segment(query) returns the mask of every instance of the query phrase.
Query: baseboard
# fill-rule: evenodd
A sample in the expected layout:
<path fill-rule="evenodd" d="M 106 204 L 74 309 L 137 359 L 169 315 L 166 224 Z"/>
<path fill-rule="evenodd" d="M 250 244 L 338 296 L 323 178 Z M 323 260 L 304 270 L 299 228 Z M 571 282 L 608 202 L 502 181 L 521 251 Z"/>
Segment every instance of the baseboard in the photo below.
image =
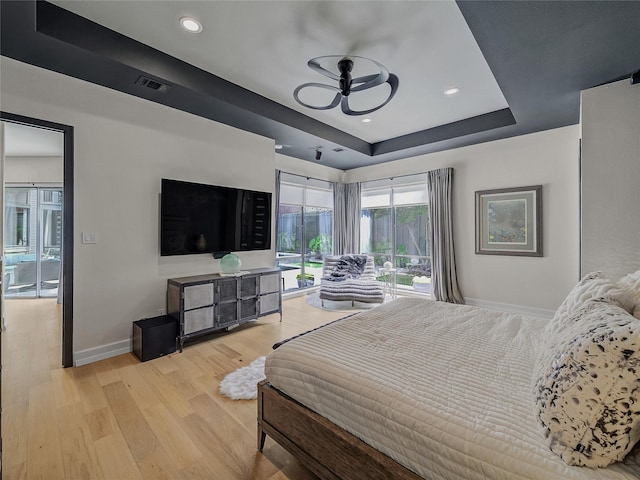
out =
<path fill-rule="evenodd" d="M 555 310 L 551 310 L 522 306 L 469 298 L 465 298 L 465 303 L 468 305 L 476 306 L 487 309 L 530 316 L 545 318 L 552 318 L 555 313 Z M 398 296 L 411 296 L 432 299 L 432 295 L 429 293 L 421 293 L 406 289 L 398 289 Z"/>
<path fill-rule="evenodd" d="M 483 300 L 469 298 L 465 298 L 465 303 L 468 305 L 476 306 L 488 309 L 517 314 L 551 319 L 555 313 L 555 310 L 550 310 L 524 306 L 508 304 Z"/>
<path fill-rule="evenodd" d="M 297 297 L 309 295 L 319 290 L 320 286 L 315 286 L 313 287 L 290 291 L 291 292 L 282 293 L 282 300 L 284 300 Z"/>
<path fill-rule="evenodd" d="M 418 298 L 431 299 L 433 298 L 430 292 L 419 292 L 412 289 L 410 289 L 398 288 L 396 292 L 398 297 L 403 296 L 416 297 Z"/>
<path fill-rule="evenodd" d="M 74 352 L 73 356 L 74 358 L 74 366 L 78 367 L 84 365 L 109 358 L 126 353 L 131 352 L 131 339 L 128 339 L 101 346 Z"/>

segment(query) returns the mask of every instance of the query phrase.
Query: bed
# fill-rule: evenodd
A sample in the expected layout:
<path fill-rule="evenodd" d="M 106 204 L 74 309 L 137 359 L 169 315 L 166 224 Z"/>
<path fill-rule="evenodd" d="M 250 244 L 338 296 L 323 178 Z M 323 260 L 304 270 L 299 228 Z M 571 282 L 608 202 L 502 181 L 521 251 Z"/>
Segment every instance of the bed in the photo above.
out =
<path fill-rule="evenodd" d="M 415 298 L 401 298 L 336 322 L 282 344 L 267 357 L 265 372 L 267 379 L 258 386 L 258 450 L 262 450 L 267 434 L 323 479 L 541 479 L 640 479 L 640 447 L 632 448 L 640 435 L 640 413 L 628 404 L 640 399 L 640 375 L 630 370 L 632 399 L 622 403 L 632 410 L 620 413 L 629 419 L 624 443 L 617 436 L 606 445 L 619 457 L 605 468 L 588 468 L 589 462 L 603 462 L 589 446 L 567 452 L 567 435 L 576 429 L 565 424 L 562 438 L 551 432 L 560 415 L 552 409 L 563 407 L 575 417 L 584 414 L 586 402 L 571 412 L 576 396 L 562 397 L 572 390 L 558 380 L 558 358 L 549 358 L 554 349 L 577 348 L 575 341 L 562 343 L 563 334 L 591 324 L 602 326 L 602 315 L 613 318 L 634 335 L 623 335 L 625 342 L 638 340 L 632 302 L 623 310 L 611 289 L 604 286 L 603 275 L 583 279 L 566 299 L 553 321 Z M 638 353 L 625 346 L 624 358 L 635 366 Z M 544 373 L 546 367 L 556 369 L 552 376 Z M 603 309 L 618 309 L 612 314 L 602 314 Z M 600 429 L 594 441 L 603 443 Z M 613 430 L 600 422 L 597 428 Z M 635 282 L 640 286 L 640 271 Z M 560 405 L 565 399 L 570 406 Z M 556 378 L 550 387 L 549 378 Z"/>

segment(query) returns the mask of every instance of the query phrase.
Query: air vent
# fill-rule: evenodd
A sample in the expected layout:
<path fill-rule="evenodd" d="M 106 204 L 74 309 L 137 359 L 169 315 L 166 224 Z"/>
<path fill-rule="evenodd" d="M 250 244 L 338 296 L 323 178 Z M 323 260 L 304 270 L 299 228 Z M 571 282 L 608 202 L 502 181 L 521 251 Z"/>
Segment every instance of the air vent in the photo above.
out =
<path fill-rule="evenodd" d="M 335 148 L 332 150 L 335 152 L 340 152 L 344 151 L 344 149 L 339 147 Z"/>
<path fill-rule="evenodd" d="M 163 93 L 166 93 L 170 87 L 167 85 L 143 76 L 140 76 L 135 83 L 156 91 Z"/>

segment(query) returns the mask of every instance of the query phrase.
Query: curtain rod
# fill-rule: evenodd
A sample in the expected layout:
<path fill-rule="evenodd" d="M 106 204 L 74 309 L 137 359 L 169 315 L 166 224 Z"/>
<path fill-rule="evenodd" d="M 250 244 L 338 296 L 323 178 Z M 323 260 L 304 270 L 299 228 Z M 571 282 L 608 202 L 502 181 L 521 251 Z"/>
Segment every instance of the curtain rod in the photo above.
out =
<path fill-rule="evenodd" d="M 378 181 L 385 180 L 392 180 L 404 177 L 419 175 L 425 175 L 429 172 L 425 171 L 423 172 L 419 172 L 407 174 L 397 175 L 389 177 L 385 177 L 356 182 L 348 182 L 351 183 L 362 183 Z M 295 173 L 291 173 L 280 169 L 275 169 L 281 171 L 279 172 L 289 175 L 305 178 L 308 180 L 315 180 L 330 183 L 339 183 L 348 184 L 343 182 L 337 182 L 330 180 L 322 179 L 306 175 L 299 174 Z"/>
<path fill-rule="evenodd" d="M 311 176 L 294 173 L 292 173 L 282 170 L 280 170 L 280 172 L 288 175 L 295 176 L 307 179 L 308 180 L 314 180 L 329 183 L 341 183 L 339 182 L 335 182 L 330 180 L 317 178 Z M 278 170 L 280 169 L 275 169 Z"/>
<path fill-rule="evenodd" d="M 426 171 L 424 172 L 419 172 L 408 174 L 397 175 L 388 177 L 382 177 L 380 178 L 361 181 L 359 183 L 373 182 L 377 181 L 388 180 L 392 180 L 410 176 L 422 175 L 426 175 L 428 172 Z"/>

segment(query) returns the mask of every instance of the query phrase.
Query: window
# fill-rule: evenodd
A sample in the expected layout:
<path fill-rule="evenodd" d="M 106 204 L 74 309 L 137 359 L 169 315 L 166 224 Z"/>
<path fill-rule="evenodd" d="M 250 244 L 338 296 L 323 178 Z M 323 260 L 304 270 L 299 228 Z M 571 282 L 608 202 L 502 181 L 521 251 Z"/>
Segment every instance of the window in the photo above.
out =
<path fill-rule="evenodd" d="M 28 252 L 30 244 L 35 243 L 35 237 L 31 239 L 31 210 L 36 210 L 37 206 L 36 202 L 37 196 L 33 195 L 32 189 L 24 188 L 7 188 L 5 195 L 5 249 L 13 250 L 17 252 Z"/>
<path fill-rule="evenodd" d="M 361 198 L 361 252 L 371 254 L 374 258 L 376 266 L 381 267 L 388 261 L 397 269 L 397 281 L 399 286 L 410 286 L 414 276 L 431 276 L 431 267 L 430 250 L 427 237 L 428 219 L 428 205 L 426 183 L 426 175 L 422 174 L 392 179 L 363 183 Z"/>
<path fill-rule="evenodd" d="M 319 284 L 322 276 L 322 260 L 324 255 L 332 253 L 333 235 L 333 189 L 331 183 L 290 174 L 282 173 L 281 178 L 277 236 L 276 240 L 277 264 L 283 271 L 285 290 L 290 290 L 308 287 Z"/>
<path fill-rule="evenodd" d="M 60 188 L 38 187 L 33 186 L 25 187 L 12 186 L 5 188 L 5 203 L 4 248 L 5 268 L 4 287 L 6 297 L 57 297 L 60 268 L 60 258 L 63 238 L 62 223 L 63 192 Z"/>

